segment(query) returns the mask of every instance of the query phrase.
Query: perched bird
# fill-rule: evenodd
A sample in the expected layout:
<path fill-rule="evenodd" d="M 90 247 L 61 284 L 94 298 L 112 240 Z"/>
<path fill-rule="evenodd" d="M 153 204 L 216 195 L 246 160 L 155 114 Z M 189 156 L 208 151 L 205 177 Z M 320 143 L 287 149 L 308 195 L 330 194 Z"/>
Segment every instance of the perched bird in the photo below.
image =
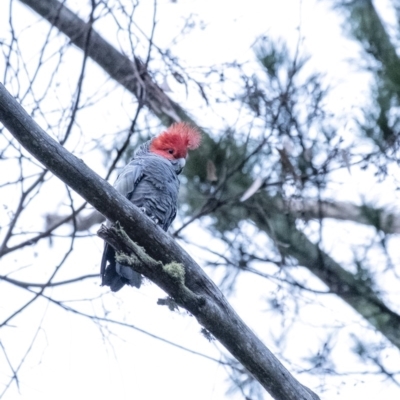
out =
<path fill-rule="evenodd" d="M 114 187 L 164 230 L 166 232 L 176 216 L 178 194 L 180 183 L 178 177 L 185 165 L 188 151 L 195 149 L 200 145 L 201 135 L 195 128 L 184 122 L 174 124 L 158 136 L 144 143 L 138 148 L 129 164 L 122 171 L 115 182 Z M 110 286 L 111 290 L 115 292 L 119 290 L 126 284 L 140 288 L 142 276 L 129 267 L 116 263 L 114 250 L 109 244 L 105 243 L 101 266 L 102 285 Z"/>

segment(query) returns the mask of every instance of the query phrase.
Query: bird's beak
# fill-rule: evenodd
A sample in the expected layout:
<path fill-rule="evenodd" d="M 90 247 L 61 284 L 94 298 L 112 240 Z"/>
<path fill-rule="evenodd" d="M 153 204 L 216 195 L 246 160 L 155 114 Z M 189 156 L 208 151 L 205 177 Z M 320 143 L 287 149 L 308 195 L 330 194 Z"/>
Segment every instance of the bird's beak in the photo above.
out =
<path fill-rule="evenodd" d="M 181 168 L 182 171 L 183 169 L 184 168 L 186 163 L 186 159 L 184 158 L 180 158 L 178 159 L 177 159 L 179 167 Z"/>
<path fill-rule="evenodd" d="M 180 159 L 176 159 L 172 161 L 171 161 L 174 166 L 174 169 L 177 175 L 179 175 L 182 171 L 186 163 L 186 162 L 185 158 L 178 158 Z"/>

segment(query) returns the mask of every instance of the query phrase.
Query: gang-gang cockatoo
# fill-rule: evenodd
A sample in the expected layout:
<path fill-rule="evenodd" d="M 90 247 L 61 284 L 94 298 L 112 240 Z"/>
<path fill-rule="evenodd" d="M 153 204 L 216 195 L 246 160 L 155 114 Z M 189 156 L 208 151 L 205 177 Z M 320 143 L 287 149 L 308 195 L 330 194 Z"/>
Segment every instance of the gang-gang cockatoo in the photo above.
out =
<path fill-rule="evenodd" d="M 201 136 L 197 129 L 186 123 L 180 122 L 173 125 L 156 137 L 140 145 L 129 164 L 122 171 L 113 186 L 166 232 L 176 216 L 179 187 L 180 183 L 178 177 L 185 166 L 188 150 L 196 149 L 200 144 Z M 109 286 L 113 292 L 120 290 L 126 284 L 140 288 L 142 277 L 130 267 L 122 265 L 116 262 L 114 249 L 109 245 L 105 243 L 101 266 L 102 285 Z"/>

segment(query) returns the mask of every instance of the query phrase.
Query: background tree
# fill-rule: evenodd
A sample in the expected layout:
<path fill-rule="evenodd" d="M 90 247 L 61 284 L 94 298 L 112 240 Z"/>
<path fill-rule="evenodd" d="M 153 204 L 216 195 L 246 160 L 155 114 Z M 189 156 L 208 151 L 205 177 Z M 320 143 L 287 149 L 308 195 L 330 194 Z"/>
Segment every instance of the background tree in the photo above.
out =
<path fill-rule="evenodd" d="M 4 83 L 38 122 L 62 144 L 99 172 L 99 161 L 103 161 L 103 176 L 108 178 L 129 159 L 136 144 L 172 122 L 181 119 L 197 122 L 204 130 L 203 148 L 190 159 L 183 186 L 180 218 L 172 234 L 203 260 L 205 268 L 224 291 L 240 302 L 256 293 L 264 299 L 256 307 L 265 311 L 260 324 L 253 323 L 263 339 L 273 344 L 280 357 L 306 380 L 333 394 L 343 382 L 358 382 L 366 373 L 395 388 L 398 384 L 399 317 L 396 296 L 399 218 L 394 207 L 398 184 L 396 68 L 397 56 L 384 23 L 370 1 L 356 1 L 345 5 L 354 32 L 369 53 L 361 59 L 368 65 L 375 81 L 373 102 L 361 105 L 365 112 L 357 121 L 357 110 L 342 116 L 332 115 L 324 77 L 309 68 L 299 39 L 295 48 L 281 41 L 259 38 L 254 47 L 258 63 L 236 63 L 193 71 L 170 52 L 157 47 L 157 6 L 147 37 L 136 25 L 141 12 L 140 4 L 92 2 L 76 14 L 54 1 L 22 1 L 52 23 L 37 21 L 27 29 L 20 13 L 28 12 L 18 2 L 10 1 L 9 31 L 2 43 L 4 59 Z M 93 320 L 108 343 L 116 331 L 112 324 L 136 325 L 140 311 L 126 311 L 126 304 L 142 304 L 141 293 L 127 293 L 113 297 L 98 288 L 95 259 L 87 247 L 101 252 L 101 243 L 92 239 L 101 218 L 86 207 L 79 198 L 47 172 L 4 132 L 1 155 L 3 175 L 1 199 L 3 203 L 2 228 L 2 295 L 19 300 L 4 304 L 2 351 L 8 377 L 4 378 L 4 394 L 22 374 L 26 354 L 41 350 L 40 337 L 50 316 L 38 318 L 35 327 L 29 322 L 35 308 L 70 311 Z M 224 354 L 233 388 L 251 398 L 263 395 L 251 377 Z M 186 110 L 178 94 L 174 102 L 165 92 L 174 80 L 187 91 L 192 109 Z M 20 329 L 28 324 L 32 334 L 17 352 L 11 344 L 16 325 Z M 374 196 L 364 190 L 359 197 L 346 192 L 358 180 L 374 181 Z M 184 26 L 183 33 L 194 28 L 192 15 Z M 242 310 L 251 321 L 251 306 Z M 359 124 L 345 130 L 352 118 Z"/>

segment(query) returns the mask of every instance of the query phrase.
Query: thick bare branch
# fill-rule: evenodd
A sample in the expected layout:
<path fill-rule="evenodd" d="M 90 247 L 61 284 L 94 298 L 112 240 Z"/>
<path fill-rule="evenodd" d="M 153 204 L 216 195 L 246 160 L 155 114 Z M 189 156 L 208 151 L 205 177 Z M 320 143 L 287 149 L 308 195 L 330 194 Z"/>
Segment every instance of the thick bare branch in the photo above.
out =
<path fill-rule="evenodd" d="M 86 166 L 84 162 L 71 154 L 42 130 L 0 83 L 0 119 L 4 125 L 25 148 L 52 172 L 78 193 L 108 219 L 113 222 L 120 221 L 130 238 L 145 249 L 148 255 L 164 265 L 175 263 L 183 264 L 185 271 L 185 286 L 194 296 L 178 296 L 180 304 L 196 317 L 200 324 L 213 334 L 257 379 L 274 398 L 283 400 L 318 399 L 318 396 L 303 386 L 297 381 L 244 323 L 235 312 L 215 285 L 189 255 L 171 238 L 106 182 Z M 154 281 L 171 296 L 175 297 L 180 290 L 179 283 L 171 286 L 171 279 L 163 280 L 154 273 Z"/>
<path fill-rule="evenodd" d="M 275 205 L 281 212 L 290 213 L 293 217 L 308 220 L 316 219 L 319 220 L 329 218 L 344 221 L 350 221 L 374 227 L 379 230 L 387 234 L 400 234 L 400 214 L 366 205 L 358 206 L 352 203 L 339 201 L 332 202 L 328 201 L 320 201 L 312 199 L 308 199 L 284 201 L 281 199 L 275 199 Z M 90 214 L 83 216 L 80 213 L 76 218 L 76 227 L 77 231 L 84 231 L 89 229 L 94 225 L 101 223 L 106 219 L 94 209 Z M 58 225 L 68 217 L 55 214 L 49 214 L 47 217 L 47 226 L 50 228 Z"/>
<path fill-rule="evenodd" d="M 381 67 L 385 70 L 385 78 L 389 78 L 395 85 L 391 86 L 398 91 L 397 83 L 399 82 L 400 76 L 400 61 L 396 47 L 392 42 L 390 35 L 377 11 L 373 1 L 369 0 L 358 0 L 347 2 L 340 1 L 336 3 L 343 5 L 343 9 L 349 11 L 349 26 L 355 36 L 360 42 L 368 53 L 380 62 Z"/>
<path fill-rule="evenodd" d="M 260 196 L 248 209 L 251 218 L 258 226 L 262 230 L 266 231 L 276 242 L 282 254 L 293 257 L 298 260 L 299 264 L 305 266 L 323 281 L 331 291 L 351 306 L 389 340 L 400 349 L 400 338 L 398 333 L 400 329 L 400 316 L 387 307 L 370 286 L 362 279 L 346 270 L 307 238 L 305 234 L 296 229 L 294 217 L 274 211 L 273 203 L 265 201 L 264 197 Z"/>
<path fill-rule="evenodd" d="M 85 231 L 89 229 L 93 226 L 101 223 L 105 221 L 105 218 L 96 210 L 92 210 L 88 215 L 82 215 L 80 212 L 76 217 L 76 230 L 80 232 Z M 49 231 L 56 227 L 60 226 L 60 224 L 71 221 L 72 217 L 59 215 L 60 214 L 48 214 L 46 217 L 46 225 Z"/>
<path fill-rule="evenodd" d="M 276 207 L 283 212 L 289 212 L 293 217 L 300 218 L 305 220 L 330 218 L 338 220 L 355 222 L 361 224 L 372 226 L 381 231 L 388 234 L 400 233 L 400 214 L 366 205 L 358 206 L 348 202 L 337 201 L 333 202 L 308 199 L 284 201 L 278 198 L 275 202 Z"/>
<path fill-rule="evenodd" d="M 188 118 L 185 112 L 163 92 L 153 80 L 148 73 L 145 64 L 141 62 L 138 58 L 132 60 L 123 55 L 104 39 L 93 29 L 90 35 L 90 43 L 87 48 L 87 54 L 113 78 L 131 92 L 141 101 L 166 125 Z M 74 44 L 81 49 L 85 49 L 87 34 L 91 26 L 80 18 L 65 6 L 56 0 L 21 0 L 21 2 L 27 5 L 69 37 Z"/>

